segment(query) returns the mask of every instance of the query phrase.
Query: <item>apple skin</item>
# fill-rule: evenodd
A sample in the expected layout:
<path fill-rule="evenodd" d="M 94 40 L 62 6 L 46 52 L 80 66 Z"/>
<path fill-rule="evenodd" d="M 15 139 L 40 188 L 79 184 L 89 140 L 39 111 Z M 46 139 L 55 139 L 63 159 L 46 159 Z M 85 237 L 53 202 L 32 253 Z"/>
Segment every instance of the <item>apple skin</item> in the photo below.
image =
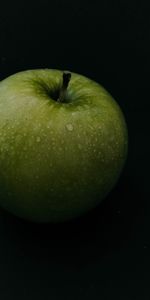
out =
<path fill-rule="evenodd" d="M 35 222 L 56 222 L 65 221 L 77 217 L 99 204 L 113 188 L 119 177 L 125 162 L 127 154 L 128 142 L 127 128 L 123 114 L 119 106 L 109 93 L 99 84 L 81 75 L 73 73 L 66 94 L 65 101 L 61 103 L 56 101 L 62 82 L 62 71 L 49 69 L 38 69 L 25 71 L 12 75 L 0 82 L 0 206 L 17 216 Z"/>

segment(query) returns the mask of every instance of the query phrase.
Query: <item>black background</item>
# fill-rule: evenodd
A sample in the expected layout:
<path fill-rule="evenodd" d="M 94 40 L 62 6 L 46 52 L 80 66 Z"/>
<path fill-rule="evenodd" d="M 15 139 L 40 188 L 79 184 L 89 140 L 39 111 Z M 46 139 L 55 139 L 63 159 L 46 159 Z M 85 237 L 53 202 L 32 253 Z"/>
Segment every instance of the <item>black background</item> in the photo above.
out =
<path fill-rule="evenodd" d="M 72 222 L 59 225 L 39 225 L 26 223 L 2 211 L 0 213 L 0 300 L 19 299 L 53 299 L 84 299 L 140 299 L 145 300 L 150 299 L 150 223 L 149 216 L 150 212 L 149 197 L 149 162 L 150 148 L 149 137 L 150 101 L 149 97 L 150 63 L 149 57 L 150 49 L 150 34 L 149 1 L 112 1 L 106 0 L 98 1 L 66 0 L 44 1 L 33 2 L 15 1 L 6 1 L 1 5 L 0 18 L 0 80 L 18 71 L 35 68 L 55 68 L 69 70 L 85 75 L 99 82 L 111 93 L 121 106 L 126 118 L 129 132 L 129 153 L 126 166 L 118 184 L 102 205 L 85 216 Z"/>

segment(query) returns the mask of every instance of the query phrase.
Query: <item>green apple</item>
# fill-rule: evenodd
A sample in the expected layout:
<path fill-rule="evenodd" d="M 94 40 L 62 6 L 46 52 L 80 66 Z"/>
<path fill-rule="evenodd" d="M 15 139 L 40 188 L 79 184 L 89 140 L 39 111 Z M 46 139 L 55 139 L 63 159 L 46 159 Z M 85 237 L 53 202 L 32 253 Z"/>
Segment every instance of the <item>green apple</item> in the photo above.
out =
<path fill-rule="evenodd" d="M 0 206 L 17 216 L 34 222 L 55 222 L 64 221 L 78 216 L 98 205 L 114 187 L 119 177 L 127 155 L 128 139 L 126 123 L 122 112 L 115 100 L 101 85 L 86 77 L 78 74 L 49 69 L 31 70 L 20 72 L 9 77 L 0 82 Z"/>

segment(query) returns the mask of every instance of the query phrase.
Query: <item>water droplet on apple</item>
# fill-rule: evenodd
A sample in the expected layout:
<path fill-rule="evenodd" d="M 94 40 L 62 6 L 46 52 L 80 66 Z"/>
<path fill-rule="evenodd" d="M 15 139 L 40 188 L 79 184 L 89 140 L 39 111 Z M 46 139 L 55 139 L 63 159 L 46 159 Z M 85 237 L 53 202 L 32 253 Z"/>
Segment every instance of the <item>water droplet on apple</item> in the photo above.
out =
<path fill-rule="evenodd" d="M 38 136 L 36 139 L 37 142 L 40 142 L 41 140 L 40 136 L 39 138 Z"/>
<path fill-rule="evenodd" d="M 73 125 L 71 124 L 67 124 L 66 126 L 67 130 L 72 131 L 73 129 Z"/>
<path fill-rule="evenodd" d="M 76 112 L 72 112 L 71 114 L 72 116 L 76 115 Z"/>
<path fill-rule="evenodd" d="M 49 123 L 48 121 L 47 128 L 49 129 L 51 127 L 52 123 L 51 120 Z"/>

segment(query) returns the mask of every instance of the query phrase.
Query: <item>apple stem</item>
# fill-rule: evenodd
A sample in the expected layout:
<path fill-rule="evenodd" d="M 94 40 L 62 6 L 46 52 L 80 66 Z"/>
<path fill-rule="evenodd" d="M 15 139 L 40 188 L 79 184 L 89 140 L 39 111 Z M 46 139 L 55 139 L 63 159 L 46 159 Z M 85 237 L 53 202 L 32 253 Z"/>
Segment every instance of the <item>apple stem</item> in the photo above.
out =
<path fill-rule="evenodd" d="M 64 71 L 63 74 L 63 82 L 61 87 L 60 90 L 59 96 L 57 101 L 60 102 L 64 102 L 65 97 L 68 85 L 71 78 L 71 73 L 67 71 Z"/>

